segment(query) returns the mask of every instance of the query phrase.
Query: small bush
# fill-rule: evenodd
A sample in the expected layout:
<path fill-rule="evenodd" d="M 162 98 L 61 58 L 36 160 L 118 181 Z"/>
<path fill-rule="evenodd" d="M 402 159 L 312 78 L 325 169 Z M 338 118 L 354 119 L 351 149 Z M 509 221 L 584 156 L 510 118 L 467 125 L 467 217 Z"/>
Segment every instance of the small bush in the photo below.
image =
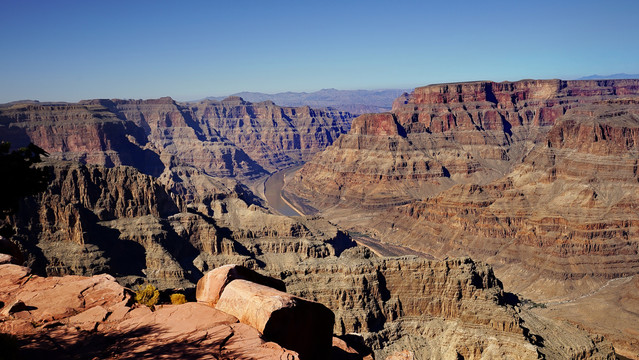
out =
<path fill-rule="evenodd" d="M 187 302 L 186 297 L 184 294 L 176 293 L 169 296 L 172 304 L 176 305 L 183 304 Z"/>
<path fill-rule="evenodd" d="M 135 299 L 139 304 L 144 305 L 148 307 L 153 311 L 155 310 L 155 305 L 157 304 L 159 297 L 159 292 L 154 286 L 149 284 L 145 286 L 147 287 L 138 286 L 138 290 L 136 292 Z"/>

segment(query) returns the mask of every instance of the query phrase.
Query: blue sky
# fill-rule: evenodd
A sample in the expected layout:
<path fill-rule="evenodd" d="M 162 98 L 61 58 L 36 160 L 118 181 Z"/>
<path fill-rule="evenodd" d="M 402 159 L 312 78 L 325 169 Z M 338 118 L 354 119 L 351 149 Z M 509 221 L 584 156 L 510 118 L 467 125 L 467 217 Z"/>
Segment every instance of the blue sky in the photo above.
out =
<path fill-rule="evenodd" d="M 241 91 L 279 92 L 284 91 L 314 91 L 324 88 L 353 89 L 411 88 L 432 83 L 477 80 L 518 80 L 524 78 L 574 78 L 590 74 L 639 73 L 639 0 L 606 1 L 574 0 L 534 1 L 419 1 L 276 1 L 128 1 L 0 0 L 0 103 L 22 99 L 73 101 L 91 98 L 151 98 L 167 96 L 180 100 L 223 95 Z"/>

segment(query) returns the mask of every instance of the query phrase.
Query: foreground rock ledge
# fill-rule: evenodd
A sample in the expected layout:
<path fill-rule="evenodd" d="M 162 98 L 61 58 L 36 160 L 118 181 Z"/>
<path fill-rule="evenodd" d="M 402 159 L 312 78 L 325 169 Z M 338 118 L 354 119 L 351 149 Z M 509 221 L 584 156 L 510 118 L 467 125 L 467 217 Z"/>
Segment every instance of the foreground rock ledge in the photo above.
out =
<path fill-rule="evenodd" d="M 309 301 L 274 288 L 285 289 L 282 281 L 270 278 L 238 265 L 225 265 L 209 272 L 199 281 L 196 295 L 199 302 L 211 305 L 217 309 L 238 318 L 240 322 L 251 326 L 259 331 L 266 340 L 273 341 L 286 348 L 298 352 L 301 359 L 329 359 L 333 340 L 333 330 L 335 319 L 333 312 L 320 303 Z"/>
<path fill-rule="evenodd" d="M 7 315 L 0 317 L 0 333 L 9 334 L 16 337 L 0 347 L 0 357 L 15 355 L 25 359 L 116 359 L 133 358 L 226 359 L 295 360 L 299 358 L 297 353 L 283 348 L 276 343 L 264 341 L 258 331 L 250 326 L 238 322 L 237 318 L 203 304 L 191 303 L 180 305 L 160 305 L 154 313 L 146 307 L 131 306 L 130 294 L 109 275 L 99 275 L 91 277 L 72 276 L 43 278 L 30 274 L 29 269 L 11 264 L 0 265 L 0 305 L 11 308 Z M 18 307 L 10 305 L 20 300 L 25 305 Z"/>

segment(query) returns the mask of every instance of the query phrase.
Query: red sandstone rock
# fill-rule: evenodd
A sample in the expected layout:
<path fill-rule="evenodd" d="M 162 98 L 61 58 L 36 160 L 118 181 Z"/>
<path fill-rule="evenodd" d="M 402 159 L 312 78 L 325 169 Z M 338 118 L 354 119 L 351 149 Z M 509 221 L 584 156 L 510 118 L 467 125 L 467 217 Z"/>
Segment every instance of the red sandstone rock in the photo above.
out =
<path fill-rule="evenodd" d="M 196 294 L 197 301 L 214 307 L 226 287 L 232 280 L 242 279 L 246 280 L 282 291 L 286 291 L 284 283 L 280 280 L 265 276 L 258 273 L 243 266 L 232 264 L 228 264 L 219 267 L 206 273 L 197 283 Z"/>
<path fill-rule="evenodd" d="M 394 115 L 390 113 L 382 113 L 380 114 L 364 114 L 355 119 L 351 127 L 351 133 L 354 134 L 381 136 L 399 135 L 401 130 L 403 130 L 396 120 Z"/>
<path fill-rule="evenodd" d="M 10 255 L 6 254 L 0 254 L 0 265 L 9 264 L 14 263 L 15 259 Z"/>
<path fill-rule="evenodd" d="M 234 280 L 226 286 L 216 305 L 216 309 L 220 310 L 237 317 L 242 323 L 250 325 L 262 333 L 265 339 L 275 342 L 287 348 L 298 352 L 301 359 L 325 359 L 330 356 L 334 318 L 333 312 L 321 304 L 302 299 L 266 286 L 243 280 Z"/>
<path fill-rule="evenodd" d="M 100 306 L 95 306 L 83 312 L 69 318 L 69 324 L 88 331 L 94 330 L 100 322 L 104 321 L 108 314 L 108 311 L 104 307 Z"/>
<path fill-rule="evenodd" d="M 8 303 L 4 308 L 10 316 L 4 317 L 0 323 L 0 332 L 17 335 L 21 358 L 56 359 L 81 358 L 118 359 L 131 357 L 142 358 L 165 358 L 177 356 L 181 359 L 223 359 L 298 360 L 297 353 L 283 348 L 277 344 L 264 341 L 257 330 L 247 325 L 239 323 L 236 318 L 203 304 L 191 303 L 180 305 L 161 305 L 154 313 L 144 306 L 132 310 L 126 305 L 127 300 L 121 300 L 124 289 L 108 275 L 95 276 L 90 278 L 74 276 L 42 278 L 37 276 L 28 277 L 28 269 L 14 265 L 0 265 L 0 299 L 19 297 L 26 301 L 15 300 L 19 306 Z"/>

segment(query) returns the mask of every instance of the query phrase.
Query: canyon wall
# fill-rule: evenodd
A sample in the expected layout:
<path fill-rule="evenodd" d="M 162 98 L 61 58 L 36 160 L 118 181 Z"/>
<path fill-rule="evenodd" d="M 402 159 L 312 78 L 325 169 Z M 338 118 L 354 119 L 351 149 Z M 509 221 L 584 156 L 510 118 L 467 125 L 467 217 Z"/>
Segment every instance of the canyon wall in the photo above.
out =
<path fill-rule="evenodd" d="M 133 166 L 148 174 L 159 176 L 164 170 L 180 166 L 190 166 L 211 176 L 232 177 L 250 180 L 287 167 L 298 165 L 330 144 L 349 129 L 352 117 L 349 113 L 305 107 L 287 108 L 268 102 L 253 104 L 234 97 L 219 101 L 207 101 L 191 104 L 176 103 L 171 97 L 149 100 L 88 100 L 77 103 L 19 103 L 0 106 L 0 140 L 12 142 L 16 146 L 23 146 L 32 142 L 46 150 L 53 158 L 107 166 L 124 165 Z"/>
<path fill-rule="evenodd" d="M 91 275 L 106 272 L 116 276 L 122 283 L 130 285 L 142 282 L 150 282 L 163 287 L 191 287 L 204 271 L 229 262 L 235 262 L 254 268 L 269 268 L 268 263 L 294 264 L 306 258 L 335 256 L 355 243 L 345 234 L 323 219 L 291 218 L 272 214 L 258 204 L 246 203 L 238 189 L 246 189 L 237 184 L 217 183 L 208 177 L 209 183 L 199 184 L 201 191 L 209 195 L 204 202 L 187 202 L 159 180 L 130 167 L 120 166 L 109 168 L 97 165 L 84 165 L 70 162 L 46 161 L 41 165 L 51 173 L 52 179 L 46 192 L 25 199 L 12 221 L 18 232 L 13 239 L 27 256 L 27 263 L 36 273 L 50 275 Z"/>
<path fill-rule="evenodd" d="M 471 183 L 484 184 L 508 174 L 515 165 L 519 164 L 534 145 L 544 140 L 553 125 L 570 109 L 601 101 L 639 95 L 639 80 L 575 81 L 547 80 L 523 80 L 516 82 L 479 82 L 433 85 L 417 88 L 410 94 L 404 94 L 396 100 L 390 113 L 362 115 L 354 120 L 351 131 L 308 162 L 289 183 L 286 190 L 295 195 L 311 200 L 320 208 L 345 203 L 372 209 L 400 204 L 434 195 L 458 183 Z"/>
<path fill-rule="evenodd" d="M 334 333 L 348 337 L 359 333 L 380 359 L 403 350 L 411 351 L 416 358 L 474 359 L 487 358 L 536 359 L 541 358 L 583 359 L 612 359 L 611 345 L 600 337 L 596 338 L 570 325 L 540 317 L 520 307 L 511 294 L 506 294 L 489 266 L 464 258 L 431 261 L 413 256 L 394 258 L 378 258 L 363 248 L 351 248 L 338 257 L 320 260 L 308 259 L 294 268 L 285 269 L 280 274 L 289 292 L 324 304 L 334 312 L 336 320 Z"/>
<path fill-rule="evenodd" d="M 478 82 L 434 85 L 419 88 L 395 100 L 393 112 L 360 116 L 354 120 L 351 131 L 306 164 L 287 184 L 284 190 L 323 211 L 324 215 L 343 226 L 367 233 L 384 242 L 406 246 L 441 258 L 451 255 L 485 260 L 493 265 L 509 291 L 518 291 L 537 300 L 567 299 L 594 291 L 610 279 L 636 274 L 639 270 L 639 237 L 636 212 L 638 178 L 639 80 L 564 81 L 558 80 L 525 80 L 511 83 Z"/>

